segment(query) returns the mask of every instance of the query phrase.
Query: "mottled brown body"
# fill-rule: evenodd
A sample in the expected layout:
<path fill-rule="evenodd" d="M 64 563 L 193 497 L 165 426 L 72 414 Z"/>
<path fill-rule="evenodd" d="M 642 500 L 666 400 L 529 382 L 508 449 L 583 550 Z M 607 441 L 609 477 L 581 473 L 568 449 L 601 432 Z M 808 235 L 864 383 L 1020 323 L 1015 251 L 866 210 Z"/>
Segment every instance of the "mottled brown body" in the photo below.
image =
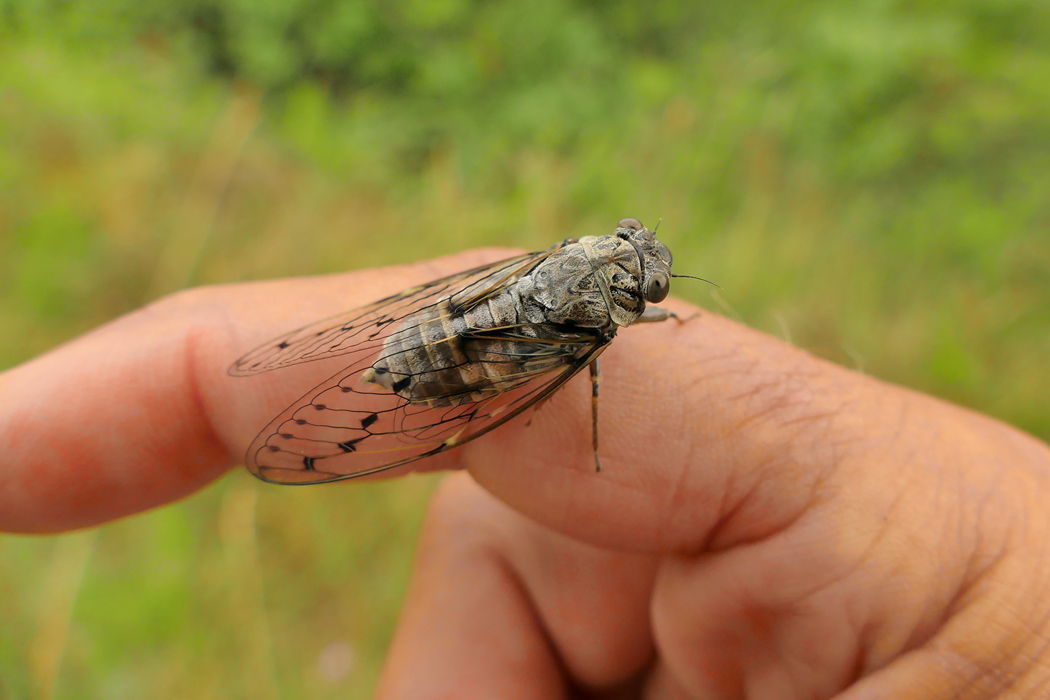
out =
<path fill-rule="evenodd" d="M 563 366 L 574 343 L 569 343 L 563 352 L 541 351 L 529 341 L 487 337 L 484 332 L 517 325 L 523 308 L 509 289 L 496 297 L 466 311 L 459 311 L 447 303 L 437 308 L 425 310 L 404 322 L 385 344 L 382 357 L 362 379 L 382 386 L 415 403 L 425 402 L 432 406 L 447 406 L 479 401 L 486 397 L 506 391 L 528 380 L 538 372 Z M 521 328 L 523 338 L 548 339 L 557 338 L 557 333 L 547 333 L 534 328 Z"/>
<path fill-rule="evenodd" d="M 469 291 L 406 318 L 388 339 L 373 368 L 362 375 L 362 380 L 383 386 L 409 401 L 434 406 L 453 406 L 477 401 L 513 388 L 540 374 L 583 359 L 597 336 L 607 343 L 619 327 L 629 325 L 645 312 L 647 284 L 653 276 L 664 275 L 663 289 L 670 274 L 670 252 L 639 222 L 636 228 L 621 224 L 614 235 L 569 240 L 554 248 L 531 267 L 501 286 L 492 281 L 496 293 L 481 299 L 472 298 Z M 589 342 L 581 342 L 581 330 L 590 331 Z"/>

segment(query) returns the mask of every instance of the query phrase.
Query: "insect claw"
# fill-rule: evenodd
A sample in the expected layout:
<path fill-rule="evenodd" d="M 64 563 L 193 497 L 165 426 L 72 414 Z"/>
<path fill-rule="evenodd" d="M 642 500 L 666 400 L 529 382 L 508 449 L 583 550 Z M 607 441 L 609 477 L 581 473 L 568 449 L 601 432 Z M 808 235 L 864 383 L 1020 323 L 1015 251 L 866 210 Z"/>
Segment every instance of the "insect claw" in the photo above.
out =
<path fill-rule="evenodd" d="M 670 318 L 674 319 L 679 325 L 682 325 L 697 318 L 701 315 L 701 312 L 697 311 L 684 319 L 672 311 L 670 314 Z"/>

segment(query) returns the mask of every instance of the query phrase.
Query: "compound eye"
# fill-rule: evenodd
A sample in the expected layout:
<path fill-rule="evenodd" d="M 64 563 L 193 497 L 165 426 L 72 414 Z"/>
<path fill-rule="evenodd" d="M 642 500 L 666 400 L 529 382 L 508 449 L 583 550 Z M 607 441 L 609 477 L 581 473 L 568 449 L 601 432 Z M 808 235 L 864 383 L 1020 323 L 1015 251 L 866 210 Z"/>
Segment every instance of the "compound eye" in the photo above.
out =
<path fill-rule="evenodd" d="M 669 278 L 662 272 L 656 272 L 649 276 L 645 286 L 644 295 L 647 301 L 651 303 L 658 303 L 664 300 L 667 296 L 669 292 Z"/>
<path fill-rule="evenodd" d="M 618 222 L 618 227 L 633 230 L 638 230 L 644 228 L 643 224 L 638 220 L 634 218 L 624 218 Z"/>

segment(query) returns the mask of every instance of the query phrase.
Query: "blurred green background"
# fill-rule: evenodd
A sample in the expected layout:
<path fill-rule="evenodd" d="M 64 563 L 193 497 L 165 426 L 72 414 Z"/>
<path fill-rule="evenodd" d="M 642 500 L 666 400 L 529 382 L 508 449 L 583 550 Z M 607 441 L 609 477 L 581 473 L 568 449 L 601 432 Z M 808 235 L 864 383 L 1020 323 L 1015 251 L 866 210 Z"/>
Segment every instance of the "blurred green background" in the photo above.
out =
<path fill-rule="evenodd" d="M 0 368 L 11 366 L 122 313 L 182 286 L 342 270 L 419 259 L 484 244 L 541 249 L 567 236 L 605 233 L 623 215 L 661 223 L 660 236 L 675 252 L 676 270 L 716 280 L 724 290 L 681 282 L 675 293 L 849 366 L 989 412 L 1048 440 L 1047 359 L 1050 355 L 1050 11 L 1045 0 L 709 2 L 558 0 L 372 0 L 0 0 Z M 364 698 L 370 695 L 407 581 L 414 538 L 433 479 L 309 489 L 265 487 L 239 471 L 181 504 L 85 533 L 53 538 L 0 538 L 0 698 Z"/>

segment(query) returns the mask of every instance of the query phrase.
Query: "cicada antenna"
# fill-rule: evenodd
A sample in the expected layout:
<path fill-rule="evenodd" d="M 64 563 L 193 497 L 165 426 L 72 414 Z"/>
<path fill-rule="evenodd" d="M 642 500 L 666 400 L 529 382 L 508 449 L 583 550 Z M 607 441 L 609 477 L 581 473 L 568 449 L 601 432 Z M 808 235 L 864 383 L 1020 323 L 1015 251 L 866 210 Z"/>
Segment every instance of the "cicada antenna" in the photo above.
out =
<path fill-rule="evenodd" d="M 687 275 L 676 274 L 672 273 L 671 276 L 673 278 L 688 278 L 697 280 L 705 282 L 712 285 L 721 290 L 723 289 L 720 285 L 704 278 L 699 277 L 695 276 Z"/>

